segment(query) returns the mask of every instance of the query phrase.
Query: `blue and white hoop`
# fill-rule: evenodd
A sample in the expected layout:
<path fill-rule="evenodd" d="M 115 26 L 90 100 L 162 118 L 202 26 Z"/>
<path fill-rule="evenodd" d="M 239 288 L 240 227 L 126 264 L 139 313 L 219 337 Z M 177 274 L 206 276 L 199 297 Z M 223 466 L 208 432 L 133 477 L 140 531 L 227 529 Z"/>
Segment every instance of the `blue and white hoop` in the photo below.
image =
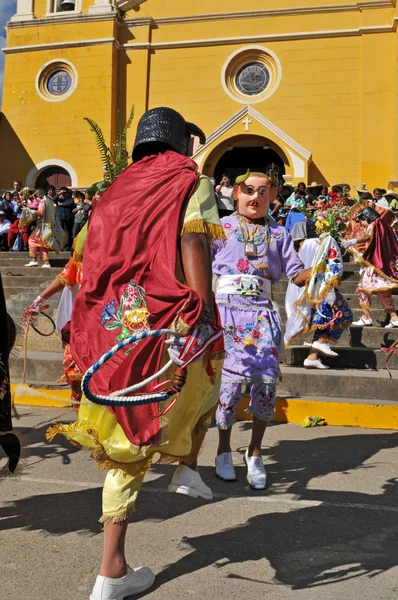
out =
<path fill-rule="evenodd" d="M 110 396 L 98 395 L 90 391 L 89 386 L 92 377 L 110 358 L 120 350 L 129 345 L 150 337 L 157 337 L 163 335 L 168 335 L 178 337 L 178 333 L 168 329 L 161 329 L 157 330 L 139 332 L 120 342 L 113 347 L 108 351 L 91 367 L 86 372 L 83 377 L 81 385 L 82 391 L 86 398 L 90 401 L 96 404 L 110 406 L 133 406 L 155 403 L 159 403 L 168 399 L 175 394 L 175 390 L 168 390 L 133 396 L 125 396 L 124 394 L 130 393 L 136 391 L 145 386 L 162 375 L 174 364 L 174 360 L 169 360 L 165 366 L 161 368 L 158 372 L 141 382 L 124 389 L 113 392 Z"/>

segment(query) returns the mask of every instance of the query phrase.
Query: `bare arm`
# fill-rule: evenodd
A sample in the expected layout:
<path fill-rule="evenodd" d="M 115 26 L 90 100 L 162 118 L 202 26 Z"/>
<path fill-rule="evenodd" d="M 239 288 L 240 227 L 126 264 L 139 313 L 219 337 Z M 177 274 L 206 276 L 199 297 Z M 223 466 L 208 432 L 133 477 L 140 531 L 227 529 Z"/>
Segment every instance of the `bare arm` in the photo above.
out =
<path fill-rule="evenodd" d="M 212 270 L 210 249 L 206 234 L 188 233 L 181 236 L 181 249 L 182 265 L 187 285 L 198 293 L 203 299 L 207 305 L 210 318 L 213 319 L 212 279 Z"/>
<path fill-rule="evenodd" d="M 280 201 L 276 200 L 275 201 L 275 206 L 271 213 L 271 217 L 272 216 L 282 207 L 282 203 Z"/>
<path fill-rule="evenodd" d="M 308 268 L 299 273 L 293 280 L 293 283 L 299 287 L 303 287 L 311 273 L 312 268 Z"/>
<path fill-rule="evenodd" d="M 45 299 L 49 299 L 57 293 L 61 291 L 65 287 L 63 283 L 57 278 L 55 278 L 44 291 L 40 293 L 40 296 Z"/>
<path fill-rule="evenodd" d="M 365 234 L 361 234 L 357 239 L 356 237 L 357 242 L 358 243 L 356 244 L 365 242 L 371 239 L 371 235 L 367 233 L 363 233 Z"/>

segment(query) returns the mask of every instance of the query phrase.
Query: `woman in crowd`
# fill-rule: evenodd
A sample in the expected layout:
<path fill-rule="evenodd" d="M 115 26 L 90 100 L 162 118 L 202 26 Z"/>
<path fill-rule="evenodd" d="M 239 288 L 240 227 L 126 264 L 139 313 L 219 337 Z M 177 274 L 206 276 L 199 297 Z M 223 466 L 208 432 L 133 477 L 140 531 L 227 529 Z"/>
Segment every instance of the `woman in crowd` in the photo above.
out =
<path fill-rule="evenodd" d="M 18 203 L 14 199 L 11 191 L 4 192 L 4 194 L 0 203 L 0 210 L 4 211 L 7 220 L 12 224 L 17 218 L 18 207 L 19 209 Z"/>
<path fill-rule="evenodd" d="M 361 259 L 362 267 L 360 271 L 360 280 L 357 290 L 359 300 L 363 313 L 359 320 L 354 322 L 352 326 L 370 326 L 374 324 L 370 314 L 372 294 L 377 294 L 385 310 L 389 314 L 391 319 L 386 328 L 398 327 L 398 317 L 392 299 L 392 290 L 398 289 L 398 270 L 397 266 L 398 248 L 397 239 L 391 227 L 385 223 L 378 213 L 370 207 L 365 207 L 358 216 L 358 220 L 366 225 L 366 230 L 356 238 L 349 239 L 342 242 L 342 247 L 351 249 L 360 244 L 367 243 Z"/>
<path fill-rule="evenodd" d="M 36 219 L 36 226 L 29 238 L 29 244 L 30 262 L 24 266 L 31 267 L 37 267 L 38 263 L 37 259 L 39 254 L 43 261 L 42 267 L 50 267 L 48 252 L 52 250 L 57 253 L 62 250 L 66 242 L 67 237 L 61 225 L 53 200 L 45 195 L 44 191 L 39 189 L 35 194 L 39 202 L 37 210 L 25 208 L 20 220 L 21 227 Z"/>
<path fill-rule="evenodd" d="M 287 217 L 285 226 L 288 232 L 291 232 L 295 223 L 305 221 L 305 216 L 303 211 L 306 207 L 305 191 L 303 193 L 303 188 L 298 186 L 292 195 L 288 199 L 285 205 L 285 209 L 291 209 Z"/>
<path fill-rule="evenodd" d="M 285 303 L 288 320 L 286 325 L 285 344 L 288 345 L 309 331 L 314 331 L 310 352 L 304 363 L 304 367 L 308 369 L 329 369 L 321 360 L 323 356 L 334 357 L 338 355 L 330 346 L 338 341 L 346 328 L 350 326 L 353 320 L 352 311 L 338 289 L 340 284 L 343 271 L 343 264 L 338 243 L 328 234 L 323 234 L 322 240 L 309 233 L 304 223 L 297 223 L 294 227 L 292 233 L 293 240 L 300 245 L 299 256 L 306 269 L 312 269 L 304 291 L 292 282 L 288 284 Z"/>

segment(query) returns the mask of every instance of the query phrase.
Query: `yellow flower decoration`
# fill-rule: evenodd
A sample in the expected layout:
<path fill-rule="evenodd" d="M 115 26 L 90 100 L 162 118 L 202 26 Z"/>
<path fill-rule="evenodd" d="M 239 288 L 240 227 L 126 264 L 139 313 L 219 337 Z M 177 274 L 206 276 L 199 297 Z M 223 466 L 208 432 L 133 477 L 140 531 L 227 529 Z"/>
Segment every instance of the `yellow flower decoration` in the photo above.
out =
<path fill-rule="evenodd" d="M 256 345 L 256 344 L 255 340 L 251 337 L 244 339 L 244 346 L 247 347 L 252 347 Z"/>

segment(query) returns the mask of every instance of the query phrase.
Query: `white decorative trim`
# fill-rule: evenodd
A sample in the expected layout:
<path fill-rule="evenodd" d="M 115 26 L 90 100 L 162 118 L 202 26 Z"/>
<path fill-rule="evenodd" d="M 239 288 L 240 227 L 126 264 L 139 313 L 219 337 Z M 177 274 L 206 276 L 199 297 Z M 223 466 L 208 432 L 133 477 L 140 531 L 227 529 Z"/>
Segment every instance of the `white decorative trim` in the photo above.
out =
<path fill-rule="evenodd" d="M 66 11 L 67 12 L 55 14 L 51 13 L 51 16 L 47 16 L 42 18 L 35 18 L 33 22 L 31 20 L 27 21 L 23 21 L 22 18 L 17 20 L 22 22 L 15 22 L 13 17 L 7 25 L 7 28 L 28 27 L 34 26 L 39 27 L 49 25 L 54 25 L 54 15 L 57 20 L 57 24 L 76 24 L 76 16 L 68 17 L 69 12 L 70 12 L 74 15 L 72 11 Z M 96 22 L 114 20 L 116 15 L 107 13 L 99 15 L 87 15 L 80 12 L 77 17 L 79 24 L 89 22 Z M 116 22 L 120 24 L 120 20 Z"/>
<path fill-rule="evenodd" d="M 251 117 L 259 122 L 262 126 L 275 135 L 280 140 L 292 148 L 300 157 L 306 161 L 310 161 L 312 157 L 312 153 L 307 150 L 282 130 L 267 119 L 251 106 L 247 105 L 231 117 L 209 135 L 205 144 L 200 146 L 193 157 L 194 160 L 206 149 L 225 133 L 246 116 Z"/>
<path fill-rule="evenodd" d="M 265 100 L 272 96 L 278 88 L 280 84 L 282 76 L 282 66 L 280 60 L 274 52 L 264 46 L 254 45 L 250 45 L 238 49 L 229 56 L 222 67 L 221 78 L 222 87 L 228 96 L 236 102 L 247 105 L 250 104 L 256 104 Z M 229 88 L 226 82 L 228 68 L 231 62 L 235 57 L 248 51 L 252 51 L 253 50 L 257 50 L 270 56 L 275 61 L 277 74 L 274 80 L 271 79 L 269 86 L 261 93 L 252 97 L 248 96 L 240 97 L 233 93 Z"/>
<path fill-rule="evenodd" d="M 36 76 L 35 85 L 36 90 L 39 96 L 44 100 L 48 102 L 60 102 L 68 98 L 75 90 L 77 86 L 78 82 L 78 73 L 76 69 L 73 64 L 69 61 L 63 58 L 55 59 L 48 62 L 41 67 Z M 69 66 L 73 73 L 72 84 L 70 88 L 66 93 L 59 96 L 55 96 L 43 94 L 40 88 L 40 80 L 43 72 L 52 64 L 62 66 L 63 63 Z"/>
<path fill-rule="evenodd" d="M 38 176 L 46 169 L 52 167 L 60 167 L 66 170 L 69 174 L 71 178 L 71 187 L 78 187 L 78 179 L 77 174 L 73 167 L 65 161 L 58 159 L 48 159 L 41 162 L 31 169 L 27 176 L 26 186 L 31 188 L 35 187 Z"/>
<path fill-rule="evenodd" d="M 101 39 L 83 40 L 74 41 L 66 42 L 60 42 L 25 46 L 9 47 L 3 48 L 3 52 L 6 54 L 10 54 L 20 52 L 38 51 L 60 49 L 79 47 L 90 46 L 114 44 L 119 48 L 119 44 L 115 38 L 99 38 Z"/>
<path fill-rule="evenodd" d="M 305 176 L 305 164 L 304 160 L 295 153 L 285 146 L 285 150 L 289 155 L 291 159 L 294 171 L 294 177 L 297 178 L 304 178 Z"/>
<path fill-rule="evenodd" d="M 65 14 L 67 13 L 69 17 L 80 15 L 82 14 L 80 10 L 72 10 L 74 11 L 54 12 L 47 12 L 44 16 L 44 18 L 49 18 L 59 20 L 63 20 L 61 19 L 65 18 Z"/>
<path fill-rule="evenodd" d="M 10 26 L 10 24 L 15 24 L 27 22 L 35 20 L 35 18 L 33 12 L 31 13 L 26 13 L 22 15 L 20 15 L 16 14 L 11 17 L 10 21 L 7 26 Z"/>
<path fill-rule="evenodd" d="M 353 3 L 324 5 L 302 7 L 282 8 L 268 9 L 248 11 L 228 11 L 215 13 L 192 15 L 163 17 L 155 18 L 155 23 L 161 25 L 182 24 L 196 22 L 203 22 L 223 20 L 233 20 L 287 16 L 333 13 L 348 12 L 354 12 L 372 9 L 378 9 L 395 7 L 397 0 L 375 0 L 371 1 L 362 1 Z M 129 19 L 128 24 L 131 24 Z"/>
<path fill-rule="evenodd" d="M 396 32 L 398 16 L 396 17 L 391 25 L 378 25 L 367 27 L 363 27 L 348 29 L 293 32 L 278 34 L 267 34 L 252 36 L 240 36 L 219 38 L 197 39 L 163 42 L 152 42 L 131 43 L 121 44 L 120 47 L 127 50 L 139 50 L 144 49 L 159 50 L 166 49 L 206 47 L 223 45 L 250 44 L 312 39 L 319 39 L 343 37 L 358 37 L 366 34 L 385 33 Z"/>
<path fill-rule="evenodd" d="M 114 44 L 118 48 L 122 48 L 126 50 L 140 50 L 144 49 L 153 50 L 212 46 L 242 44 L 253 44 L 271 42 L 313 39 L 321 39 L 337 37 L 354 37 L 369 34 L 394 32 L 397 30 L 398 16 L 395 16 L 391 25 L 381 25 L 369 26 L 347 29 L 305 31 L 276 34 L 267 34 L 251 36 L 241 36 L 217 38 L 183 40 L 166 42 L 145 42 L 120 44 L 116 38 L 103 38 L 88 40 L 79 40 L 75 41 L 7 47 L 2 49 L 5 54 L 34 51 L 81 47 L 99 45 Z M 108 15 L 93 16 L 94 21 L 109 19 Z M 11 25 L 11 22 L 8 26 L 17 27 L 33 24 L 29 22 Z M 36 20 L 32 23 L 37 27 L 41 22 L 41 20 Z M 51 24 L 48 18 L 45 24 Z"/>

